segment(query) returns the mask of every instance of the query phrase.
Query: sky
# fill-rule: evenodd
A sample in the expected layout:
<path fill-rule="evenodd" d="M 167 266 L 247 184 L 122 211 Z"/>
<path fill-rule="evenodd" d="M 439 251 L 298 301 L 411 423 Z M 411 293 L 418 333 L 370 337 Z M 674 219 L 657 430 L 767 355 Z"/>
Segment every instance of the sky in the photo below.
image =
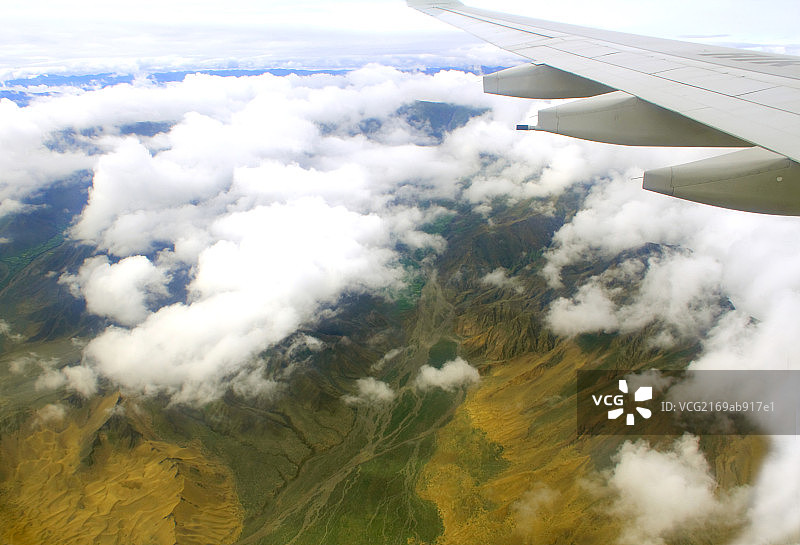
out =
<path fill-rule="evenodd" d="M 111 325 L 86 343 L 79 365 L 30 357 L 16 367 L 40 366 L 39 389 L 65 386 L 89 396 L 103 379 L 134 393 L 165 393 L 180 403 L 205 403 L 229 389 L 246 396 L 275 395 L 286 376 L 264 376 L 258 355 L 331 309 L 343 293 L 390 294 L 406 281 L 396 248 L 399 244 L 440 254 L 446 242 L 421 228 L 447 212 L 429 201 L 442 198 L 458 201 L 489 217 L 496 199 L 551 198 L 587 180 L 594 185 L 579 210 L 554 236 L 547 257 L 546 281 L 558 287 L 564 267 L 614 257 L 652 243 L 668 248 L 660 255 L 626 258 L 553 303 L 547 313 L 550 326 L 565 337 L 584 332 L 629 332 L 657 322 L 660 332 L 648 341 L 663 347 L 698 338 L 703 350 L 692 365 L 699 368 L 800 368 L 796 347 L 800 309 L 800 220 L 716 209 L 646 192 L 633 179 L 644 170 L 708 156 L 708 150 L 630 148 L 585 142 L 547 134 L 515 132 L 513 125 L 534 115 L 544 103 L 483 95 L 479 76 L 455 70 L 430 75 L 397 68 L 513 64 L 516 59 L 395 1 L 321 2 L 220 2 L 57 2 L 36 0 L 7 7 L 0 25 L 0 79 L 45 73 L 120 72 L 143 76 L 129 83 L 92 90 L 64 90 L 23 107 L 0 99 L 0 215 L 26 213 L 28 197 L 83 168 L 93 172 L 89 202 L 69 231 L 70 239 L 92 247 L 94 253 L 71 271 L 58 271 L 60 282 Z M 712 472 L 693 438 L 686 436 L 660 452 L 643 442 L 622 444 L 604 484 L 619 496 L 617 511 L 637 524 L 623 542 L 661 544 L 670 531 L 732 513 L 749 522 L 740 543 L 776 543 L 800 532 L 800 446 L 776 437 L 754 487 L 721 496 L 714 491 Z M 473 4 L 550 19 L 668 37 L 711 36 L 701 40 L 792 49 L 799 7 L 793 2 L 694 2 L 572 1 L 541 3 L 501 0 Z M 396 114 L 398 109 L 417 100 L 443 101 L 487 111 L 438 142 Z M 162 86 L 144 77 L 149 70 L 272 67 L 359 68 L 342 75 L 222 78 L 199 74 Z M 439 369 L 422 367 L 411 388 L 447 390 L 480 381 L 470 362 L 458 358 Z M 397 393 L 377 375 L 392 359 L 388 353 L 372 375 L 359 378 L 344 403 L 392 403 Z M 481 282 L 523 292 L 525 283 L 502 270 L 487 271 Z M 168 129 L 151 137 L 123 134 L 118 127 L 141 121 L 165 123 Z M 44 145 L 67 130 L 76 130 L 74 140 L 57 149 Z M 0 317 L 0 334 L 18 339 L 13 317 Z M 380 129 L 365 137 L 359 129 L 366 120 L 380 120 Z M 692 492 L 691 501 L 675 502 L 674 483 Z M 184 297 L 169 292 L 175 278 L 186 278 Z M 316 351 L 321 341 L 301 336 L 296 342 Z M 631 286 L 630 293 L 619 294 L 620 282 Z"/>
<path fill-rule="evenodd" d="M 377 60 L 396 66 L 502 64 L 516 59 L 461 32 L 407 7 L 402 0 L 329 1 L 239 0 L 222 4 L 210 0 L 163 2 L 154 0 L 110 2 L 95 0 L 56 1 L 36 0 L 4 6 L 0 30 L 0 80 L 39 73 L 89 73 L 124 71 L 128 73 L 168 69 L 295 67 L 351 67 Z M 773 46 L 779 51 L 797 44 L 795 22 L 800 19 L 800 5 L 790 0 L 770 0 L 763 2 L 713 0 L 660 2 L 566 0 L 562 2 L 476 1 L 471 5 L 529 16 L 671 38 L 692 36 L 694 40 L 742 44 L 753 43 Z"/>

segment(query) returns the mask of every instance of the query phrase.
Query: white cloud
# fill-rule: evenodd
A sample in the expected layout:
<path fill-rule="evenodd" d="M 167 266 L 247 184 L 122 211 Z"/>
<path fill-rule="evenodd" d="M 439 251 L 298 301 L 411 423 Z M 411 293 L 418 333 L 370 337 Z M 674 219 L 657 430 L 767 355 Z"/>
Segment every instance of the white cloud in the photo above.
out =
<path fill-rule="evenodd" d="M 632 169 L 623 175 L 612 171 L 609 177 L 594 185 L 581 210 L 553 236 L 553 247 L 546 255 L 548 262 L 543 272 L 551 285 L 560 286 L 560 273 L 562 268 L 581 259 L 598 256 L 613 256 L 625 250 L 638 248 L 649 242 L 673 245 L 687 243 L 692 233 L 710 221 L 714 223 L 728 213 L 720 209 L 687 203 L 642 190 L 640 185 L 628 180 L 640 174 L 638 170 Z M 670 161 L 677 162 L 690 159 L 678 150 Z"/>
<path fill-rule="evenodd" d="M 660 253 L 635 261 L 646 265 L 640 272 L 630 269 L 624 274 L 614 268 L 589 280 L 571 296 L 557 300 L 550 310 L 550 322 L 564 334 L 592 331 L 634 330 L 654 318 L 669 326 L 666 335 L 655 338 L 650 342 L 671 342 L 682 334 L 702 341 L 702 353 L 690 366 L 699 369 L 800 369 L 800 360 L 795 349 L 797 333 L 793 325 L 800 308 L 800 259 L 792 249 L 800 235 L 800 221 L 796 218 L 764 216 L 720 209 L 650 194 L 617 175 L 596 184 L 579 212 L 555 234 L 545 273 L 551 285 L 559 285 L 562 268 L 599 259 L 610 260 L 625 252 L 639 253 L 649 243 L 661 246 Z M 779 509 L 780 524 L 761 525 L 759 517 L 775 506 L 768 498 L 779 488 L 781 494 L 796 494 L 795 481 L 778 486 L 773 477 L 758 479 L 749 493 L 753 506 L 745 534 L 752 543 L 771 543 L 794 539 L 800 531 L 800 517 L 790 509 Z M 797 451 L 776 440 L 760 474 L 773 476 L 797 459 Z M 732 384 L 725 393 L 730 394 L 765 385 Z M 777 397 L 780 392 L 762 392 L 769 397 Z M 734 309 L 718 303 L 727 299 Z"/>
<path fill-rule="evenodd" d="M 586 332 L 613 332 L 619 328 L 619 321 L 616 306 L 607 290 L 596 282 L 590 282 L 580 287 L 577 294 L 571 299 L 560 298 L 552 303 L 547 318 L 550 325 L 557 334 L 570 336 Z"/>
<path fill-rule="evenodd" d="M 220 383 L 225 375 L 235 372 L 255 354 L 286 337 L 315 315 L 323 305 L 333 303 L 344 290 L 355 291 L 378 289 L 397 283 L 399 273 L 392 265 L 393 253 L 384 247 L 388 236 L 380 217 L 351 212 L 342 207 L 330 207 L 319 199 L 307 198 L 286 205 L 278 204 L 223 216 L 210 227 L 220 240 L 200 253 L 191 285 L 189 301 L 159 308 L 133 329 L 110 328 L 89 343 L 85 351 L 87 359 L 103 373 L 124 386 L 146 390 L 159 386 L 183 392 L 182 396 L 191 400 L 191 389 L 210 382 Z"/>
<path fill-rule="evenodd" d="M 282 386 L 278 381 L 266 378 L 262 368 L 257 366 L 253 369 L 244 369 L 235 376 L 230 382 L 231 389 L 236 393 L 242 396 L 252 398 L 260 396 L 270 398 L 276 396 Z M 212 392 L 213 396 L 217 392 Z"/>
<path fill-rule="evenodd" d="M 61 368 L 61 372 L 65 378 L 67 387 L 74 390 L 87 398 L 96 393 L 98 385 L 97 383 L 98 379 L 97 375 L 94 369 L 83 365 L 78 366 L 69 366 Z"/>
<path fill-rule="evenodd" d="M 396 394 L 388 384 L 371 377 L 356 380 L 358 391 L 357 396 L 347 395 L 342 398 L 345 403 L 352 404 L 380 404 L 390 402 L 395 398 Z"/>
<path fill-rule="evenodd" d="M 27 209 L 26 205 L 17 200 L 11 199 L 3 199 L 5 200 L 0 201 L 0 218 L 12 214 L 16 214 Z"/>
<path fill-rule="evenodd" d="M 63 420 L 66 415 L 66 410 L 65 406 L 59 403 L 60 404 L 50 404 L 46 405 L 37 411 L 38 420 L 44 423 L 53 422 L 59 422 Z"/>
<path fill-rule="evenodd" d="M 28 354 L 14 357 L 9 364 L 9 370 L 14 374 L 23 374 L 31 368 L 33 367 L 37 367 L 45 372 L 54 369 L 58 366 L 60 360 L 54 357 L 46 359 L 34 352 L 29 352 Z"/>
<path fill-rule="evenodd" d="M 463 359 L 459 357 L 454 360 L 444 363 L 441 368 L 437 368 L 427 365 L 423 365 L 420 369 L 414 383 L 416 387 L 422 390 L 426 390 L 434 388 L 439 388 L 446 391 L 454 391 L 462 387 L 478 382 L 480 378 L 478 371 Z"/>
<path fill-rule="evenodd" d="M 0 185 L 0 217 L 10 214 L 22 212 L 30 208 L 21 201 L 32 193 L 56 180 L 65 178 L 77 170 L 88 168 L 93 164 L 93 159 L 81 153 L 71 152 L 58 153 L 47 148 L 44 144 L 59 125 L 46 117 L 37 115 L 26 108 L 22 108 L 7 99 L 0 99 L 0 148 L 3 152 L 0 156 L 0 171 L 3 175 Z"/>
<path fill-rule="evenodd" d="M 23 340 L 23 334 L 15 333 L 11 325 L 7 321 L 0 319 L 0 337 L 5 337 L 13 342 L 17 342 Z"/>
<path fill-rule="evenodd" d="M 484 284 L 497 287 L 514 289 L 518 293 L 524 293 L 524 288 L 519 279 L 514 277 L 509 277 L 506 269 L 500 267 L 485 275 L 481 278 L 481 282 Z"/>
<path fill-rule="evenodd" d="M 320 352 L 326 345 L 320 340 L 308 334 L 301 334 L 295 339 L 286 350 L 287 355 L 291 356 L 301 349 L 306 349 L 312 352 Z"/>
<path fill-rule="evenodd" d="M 149 70 L 280 66 L 323 67 L 359 66 L 371 60 L 399 66 L 460 66 L 509 64 L 518 58 L 393 0 L 331 2 L 323 0 L 254 2 L 250 0 L 236 0 L 223 5 L 209 1 L 164 3 L 148 0 L 134 5 L 83 0 L 61 5 L 45 0 L 38 0 L 9 6 L 0 25 L 0 74 L 57 73 L 67 71 L 89 73 Z M 615 0 L 600 6 L 586 0 L 536 5 L 510 0 L 500 3 L 475 0 L 471 5 L 558 21 L 675 38 L 684 35 L 717 35 L 716 41 L 774 43 L 779 47 L 797 42 L 791 22 L 799 16 L 796 4 L 787 0 L 768 0 L 756 6 L 743 0 L 727 3 L 717 0 L 671 2 L 668 9 L 657 4 L 646 8 L 630 0 Z"/>
<path fill-rule="evenodd" d="M 746 489 L 735 490 L 727 493 L 719 490 L 705 458 L 699 449 L 697 438 L 687 435 L 675 441 L 670 450 L 661 452 L 652 449 L 643 441 L 625 442 L 620 448 L 615 458 L 616 465 L 607 476 L 609 485 L 617 495 L 613 509 L 616 514 L 622 516 L 626 521 L 620 536 L 620 543 L 634 545 L 660 545 L 666 543 L 670 535 L 679 530 L 690 535 L 694 531 L 719 525 L 734 526 L 740 519 L 746 506 Z"/>
<path fill-rule="evenodd" d="M 771 451 L 768 455 L 755 483 L 750 507 L 746 515 L 750 526 L 732 542 L 736 545 L 756 544 L 761 545 L 795 542 L 800 538 L 800 515 L 796 507 L 800 504 L 800 467 L 797 462 L 800 457 L 800 449 L 796 436 L 773 436 L 770 442 Z"/>
<path fill-rule="evenodd" d="M 382 369 L 389 362 L 393 360 L 403 353 L 404 349 L 400 348 L 396 348 L 391 350 L 382 356 L 378 361 L 371 365 L 370 369 L 373 371 L 378 371 Z"/>
<path fill-rule="evenodd" d="M 661 258 L 652 257 L 644 264 L 638 260 L 629 260 L 609 269 L 580 286 L 576 295 L 571 298 L 560 298 L 553 302 L 547 316 L 548 322 L 557 334 L 572 335 L 585 332 L 626 333 L 638 330 L 658 321 L 665 328 L 658 339 L 658 344 L 671 345 L 678 338 L 694 338 L 708 330 L 723 311 L 719 304 L 722 272 L 719 262 L 706 257 L 669 254 Z M 616 303 L 630 297 L 633 291 L 632 302 Z"/>
<path fill-rule="evenodd" d="M 97 315 L 110 317 L 121 325 L 135 325 L 144 320 L 149 313 L 148 303 L 167 294 L 166 285 L 168 277 L 145 257 L 140 255 L 126 258 L 112 265 L 106 256 L 98 256 L 85 260 L 77 275 L 63 275 L 59 281 L 68 285 L 75 296 L 82 297 L 86 300 L 88 311 Z"/>
<path fill-rule="evenodd" d="M 23 109 L 4 100 L 0 141 L 10 153 L 0 160 L 0 194 L 9 212 L 38 190 L 80 168 L 94 171 L 90 201 L 71 233 L 99 253 L 67 277 L 92 310 L 118 322 L 87 343 L 83 365 L 62 371 L 46 370 L 36 386 L 47 388 L 67 386 L 88 395 L 101 377 L 136 392 L 168 391 L 175 401 L 204 402 L 231 388 L 241 395 L 273 395 L 280 388 L 259 371 L 259 353 L 312 322 L 346 292 L 386 293 L 400 281 L 396 245 L 443 251 L 445 241 L 420 229 L 446 211 L 426 202 L 453 198 L 487 214 L 495 200 L 558 195 L 574 183 L 595 183 L 581 210 L 554 236 L 546 273 L 555 286 L 564 267 L 599 258 L 612 260 L 624 252 L 638 253 L 648 242 L 661 246 L 661 254 L 625 260 L 552 305 L 550 318 L 561 333 L 634 330 L 655 319 L 668 326 L 662 343 L 686 335 L 705 335 L 699 366 L 781 363 L 798 368 L 792 324 L 800 308 L 800 258 L 793 250 L 799 237 L 797 220 L 730 212 L 649 194 L 628 179 L 641 173 L 641 167 L 615 173 L 619 165 L 662 166 L 705 156 L 709 151 L 651 150 L 597 145 L 545 134 L 515 132 L 513 125 L 531 115 L 540 103 L 482 95 L 479 77 L 454 71 L 428 75 L 369 65 L 344 76 L 222 78 L 198 75 L 161 87 L 145 81 L 38 100 Z M 417 99 L 447 101 L 492 110 L 450 133 L 439 146 L 395 114 L 398 108 Z M 461 359 L 439 368 L 422 367 L 415 385 L 451 389 L 478 380 L 478 372 Z M 43 145 L 59 131 L 94 129 L 79 138 L 98 152 L 92 156 L 82 147 L 60 154 Z M 144 120 L 169 122 L 172 130 L 152 137 L 120 136 L 113 127 Z M 762 474 L 771 475 L 795 454 L 777 448 Z M 188 279 L 179 293 L 164 294 L 168 279 Z M 485 281 L 502 284 L 513 281 L 503 270 L 490 272 Z M 769 479 L 756 483 L 752 498 L 768 498 Z M 378 120 L 380 127 L 367 137 L 358 128 L 365 120 Z M 737 309 L 729 313 L 717 303 L 727 297 Z"/>
<path fill-rule="evenodd" d="M 50 369 L 45 369 L 43 373 L 38 377 L 35 383 L 35 388 L 38 390 L 53 390 L 62 387 L 67 383 L 65 375 L 58 370 Z"/>
<path fill-rule="evenodd" d="M 77 392 L 86 398 L 90 397 L 97 392 L 98 384 L 98 376 L 94 369 L 83 365 L 78 366 L 66 366 L 59 369 L 49 368 L 43 367 L 43 372 L 37 379 L 34 387 L 38 390 L 52 390 L 64 387 Z"/>
<path fill-rule="evenodd" d="M 427 203 L 436 199 L 467 199 L 480 208 L 493 200 L 495 195 L 477 196 L 468 182 L 477 178 L 503 178 L 513 198 L 558 194 L 572 183 L 603 174 L 622 152 L 601 153 L 597 148 L 556 136 L 516 133 L 514 124 L 529 114 L 534 102 L 483 95 L 479 77 L 452 70 L 430 75 L 371 65 L 344 75 L 222 78 L 195 74 L 178 83 L 158 85 L 142 80 L 88 92 L 40 99 L 27 108 L 11 107 L 15 124 L 29 128 L 30 136 L 13 143 L 22 153 L 39 151 L 49 136 L 69 129 L 93 155 L 78 147 L 73 154 L 78 164 L 93 166 L 89 202 L 71 230 L 72 237 L 96 248 L 98 252 L 75 273 L 62 277 L 93 311 L 117 322 L 85 346 L 85 365 L 126 388 L 149 392 L 165 390 L 186 401 L 203 401 L 222 394 L 228 381 L 251 367 L 258 353 L 292 334 L 346 292 L 387 293 L 396 288 L 403 274 L 397 262 L 396 245 L 444 251 L 445 240 L 420 229 L 450 211 Z M 448 134 L 439 146 L 396 113 L 398 108 L 421 99 L 492 109 Z M 170 123 L 170 130 L 152 137 L 120 136 L 115 127 L 144 120 Z M 34 175 L 40 167 L 33 162 L 16 165 L 41 187 L 54 178 Z M 0 189 L 16 195 L 30 194 L 35 187 L 9 183 Z M 188 278 L 178 293 L 166 293 L 169 280 Z M 368 120 L 378 128 L 365 136 L 359 127 Z"/>
<path fill-rule="evenodd" d="M 611 259 L 624 252 L 640 251 L 648 244 L 660 245 L 659 253 L 631 260 L 590 279 L 571 299 L 559 299 L 550 312 L 563 333 L 596 330 L 603 326 L 610 330 L 632 330 L 643 326 L 652 319 L 660 319 L 687 333 L 701 333 L 711 327 L 724 309 L 719 308 L 719 299 L 728 298 L 738 310 L 760 320 L 767 320 L 773 311 L 790 304 L 800 286 L 795 274 L 800 272 L 800 259 L 783 249 L 800 230 L 796 219 L 755 215 L 689 203 L 648 193 L 619 177 L 611 177 L 594 188 L 580 211 L 554 235 L 544 272 L 551 285 L 559 286 L 562 267 L 596 259 Z M 608 317 L 607 323 L 590 322 L 585 328 L 575 325 L 570 332 L 564 317 L 580 308 L 588 309 L 585 299 L 591 293 L 598 312 Z M 620 303 L 615 296 L 624 287 L 624 295 L 635 296 Z M 645 267 L 641 273 L 630 268 L 642 263 Z"/>
<path fill-rule="evenodd" d="M 483 171 L 507 175 L 514 187 L 535 184 L 535 195 L 562 191 L 569 177 L 554 185 L 536 185 L 537 172 L 548 169 L 547 153 L 569 148 L 568 156 L 575 156 L 574 143 L 545 135 L 539 147 L 520 140 L 513 124 L 530 109 L 530 103 L 483 95 L 478 77 L 453 70 L 428 75 L 374 65 L 343 75 L 226 78 L 196 75 L 177 83 L 158 85 L 143 81 L 39 100 L 26 108 L 11 107 L 17 124 L 30 128 L 31 137 L 15 143 L 21 153 L 38 150 L 49 136 L 69 129 L 93 155 L 78 147 L 73 155 L 78 164 L 93 166 L 89 202 L 70 231 L 73 237 L 98 251 L 75 272 L 61 277 L 87 304 L 89 311 L 112 319 L 117 323 L 88 342 L 84 350 L 84 366 L 126 388 L 146 392 L 169 391 L 179 400 L 199 402 L 221 395 L 230 380 L 250 370 L 260 352 L 295 332 L 346 293 L 390 293 L 404 274 L 397 261 L 396 245 L 444 251 L 444 239 L 420 229 L 450 211 L 428 203 L 435 199 L 460 199 L 468 181 Z M 453 131 L 438 146 L 395 112 L 418 99 L 455 102 L 473 108 L 496 108 Z M 170 130 L 151 137 L 119 134 L 115 127 L 144 120 L 170 123 Z M 7 183 L 0 190 L 23 196 L 52 182 L 53 176 L 39 176 L 36 187 Z M 170 281 L 187 277 L 186 294 L 166 292 Z M 368 119 L 379 129 L 366 137 L 358 127 Z M 39 167 L 33 162 L 15 166 L 35 174 Z M 604 161 L 588 162 L 595 170 L 601 173 Z M 49 383 L 67 380 L 62 374 L 52 375 Z"/>

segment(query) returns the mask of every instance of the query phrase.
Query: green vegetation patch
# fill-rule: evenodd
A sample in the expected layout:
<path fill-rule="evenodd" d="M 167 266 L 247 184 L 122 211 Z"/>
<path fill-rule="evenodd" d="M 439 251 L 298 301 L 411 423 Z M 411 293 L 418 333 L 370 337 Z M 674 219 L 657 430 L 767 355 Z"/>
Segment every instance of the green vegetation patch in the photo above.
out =
<path fill-rule="evenodd" d="M 442 338 L 433 346 L 429 349 L 428 358 L 428 365 L 437 368 L 441 368 L 444 363 L 454 360 L 457 356 L 458 343 L 449 339 Z"/>
<path fill-rule="evenodd" d="M 0 262 L 3 266 L 3 276 L 0 280 L 0 290 L 4 289 L 13 278 L 17 274 L 34 261 L 38 257 L 56 248 L 64 242 L 64 235 L 58 234 L 47 240 L 30 248 L 27 248 L 13 255 L 0 257 Z"/>
<path fill-rule="evenodd" d="M 281 532 L 284 537 L 294 537 L 297 543 L 346 543 L 350 545 L 406 545 L 409 539 L 420 539 L 431 542 L 444 531 L 435 504 L 420 498 L 413 492 L 417 475 L 431 454 L 433 440 L 431 438 L 417 443 L 406 443 L 360 465 L 344 480 L 340 482 L 331 494 L 326 505 L 310 521 L 308 516 L 287 520 Z"/>

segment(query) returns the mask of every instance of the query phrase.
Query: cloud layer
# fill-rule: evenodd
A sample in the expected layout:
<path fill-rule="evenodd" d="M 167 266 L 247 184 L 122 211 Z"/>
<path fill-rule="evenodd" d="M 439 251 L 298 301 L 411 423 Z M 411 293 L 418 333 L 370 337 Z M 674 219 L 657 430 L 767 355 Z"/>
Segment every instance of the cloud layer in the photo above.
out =
<path fill-rule="evenodd" d="M 592 332 L 633 332 L 652 324 L 650 343 L 654 346 L 671 346 L 682 339 L 701 343 L 702 353 L 690 366 L 697 369 L 800 369 L 800 359 L 795 348 L 797 336 L 796 317 L 800 311 L 800 261 L 794 249 L 800 230 L 798 218 L 764 216 L 709 207 L 644 192 L 624 176 L 613 173 L 593 186 L 580 211 L 554 235 L 544 272 L 551 286 L 561 286 L 563 274 L 572 266 L 602 261 L 613 264 L 605 271 L 589 279 L 568 296 L 556 300 L 549 309 L 548 320 L 555 331 L 569 335 Z M 750 524 L 741 542 L 765 544 L 796 537 L 800 532 L 800 515 L 796 508 L 800 492 L 800 479 L 793 470 L 785 474 L 789 477 L 778 485 L 776 475 L 800 459 L 798 443 L 771 437 L 772 452 L 748 497 L 754 506 L 745 514 Z M 732 395 L 749 385 L 733 385 L 726 393 Z M 787 500 L 780 504 L 767 500 L 776 493 Z M 646 538 L 657 544 L 661 538 L 652 534 Z M 779 393 L 762 392 L 779 399 Z M 678 151 L 672 162 L 681 162 Z M 629 451 L 632 461 L 638 455 Z"/>
<path fill-rule="evenodd" d="M 241 396 L 270 395 L 280 387 L 262 374 L 261 352 L 332 309 L 343 294 L 368 292 L 387 296 L 403 282 L 398 246 L 442 251 L 445 241 L 421 228 L 448 211 L 431 202 L 453 200 L 486 212 L 497 197 L 511 201 L 556 195 L 575 183 L 594 182 L 582 208 L 554 235 L 545 275 L 555 287 L 569 267 L 601 259 L 615 264 L 555 302 L 549 310 L 550 325 L 559 333 L 634 331 L 655 322 L 663 333 L 652 340 L 661 347 L 688 337 L 702 342 L 703 352 L 694 365 L 701 368 L 798 368 L 796 317 L 800 311 L 800 258 L 795 250 L 800 231 L 798 221 L 714 209 L 643 192 L 633 178 L 644 168 L 692 160 L 708 151 L 640 150 L 590 144 L 543 134 L 520 134 L 513 126 L 531 115 L 539 103 L 483 95 L 478 77 L 454 71 L 425 76 L 373 65 L 344 75 L 225 78 L 197 75 L 164 86 L 145 81 L 37 100 L 25 109 L 1 100 L 0 213 L 23 212 L 26 199 L 82 168 L 93 172 L 89 203 L 71 230 L 71 237 L 93 248 L 97 254 L 61 277 L 91 312 L 106 317 L 111 325 L 86 345 L 83 366 L 46 371 L 39 387 L 69 386 L 88 395 L 101 377 L 132 391 L 169 393 L 176 401 L 205 402 L 231 388 Z M 774 448 L 752 491 L 748 533 L 755 543 L 779 540 L 800 527 L 795 507 L 797 445 L 773 440 Z M 697 495 L 696 509 L 713 504 L 703 468 L 689 443 L 680 443 L 670 454 L 632 446 L 621 452 L 614 486 L 633 495 L 642 493 L 623 475 L 649 465 L 680 477 Z M 446 136 L 440 143 L 396 112 L 419 99 L 491 109 Z M 437 369 L 424 365 L 415 381 L 415 387 L 451 390 L 479 380 L 477 371 L 461 359 Z M 390 399 L 390 387 L 374 379 L 363 379 L 354 398 L 381 401 Z M 670 519 L 651 521 L 653 530 L 642 538 L 657 541 L 687 518 L 676 508 Z M 143 121 L 157 122 L 167 127 L 153 136 L 124 133 L 120 126 Z M 504 270 L 485 276 L 487 285 L 516 287 Z M 628 513 L 628 517 L 650 519 L 650 509 Z"/>
<path fill-rule="evenodd" d="M 653 450 L 644 442 L 625 442 L 616 455 L 616 465 L 608 478 L 609 485 L 617 494 L 614 507 L 615 512 L 627 520 L 620 539 L 620 543 L 634 545 L 661 545 L 677 533 L 689 535 L 699 530 L 735 525 L 744 512 L 746 497 L 742 490 L 727 494 L 718 492 L 716 482 L 695 438 L 690 436 L 685 436 L 675 442 L 670 450 L 663 452 Z"/>
<path fill-rule="evenodd" d="M 258 377 L 259 354 L 334 307 L 342 294 L 367 292 L 387 295 L 401 287 L 404 278 L 397 247 L 443 251 L 445 240 L 420 229 L 448 211 L 432 201 L 463 200 L 489 209 L 498 192 L 474 191 L 475 183 L 502 178 L 508 200 L 559 193 L 576 180 L 602 172 L 613 158 L 588 161 L 572 142 L 554 137 L 541 138 L 536 146 L 513 130 L 515 122 L 530 115 L 531 103 L 485 96 L 477 76 L 451 70 L 428 75 L 372 65 L 343 75 L 228 77 L 193 75 L 180 82 L 158 85 L 145 80 L 62 96 L 43 98 L 24 108 L 2 100 L 10 120 L 0 134 L 16 158 L 0 189 L 6 211 L 18 214 L 26 199 L 80 168 L 93 171 L 88 203 L 70 230 L 73 239 L 94 248 L 97 254 L 60 278 L 76 296 L 85 299 L 88 311 L 107 318 L 112 324 L 85 347 L 82 372 L 50 377 L 88 392 L 99 376 L 138 392 L 167 391 L 176 401 L 201 402 L 220 395 L 236 377 Z M 490 109 L 439 139 L 401 113 L 419 100 L 450 102 L 474 112 Z M 146 122 L 158 130 L 122 130 Z"/>

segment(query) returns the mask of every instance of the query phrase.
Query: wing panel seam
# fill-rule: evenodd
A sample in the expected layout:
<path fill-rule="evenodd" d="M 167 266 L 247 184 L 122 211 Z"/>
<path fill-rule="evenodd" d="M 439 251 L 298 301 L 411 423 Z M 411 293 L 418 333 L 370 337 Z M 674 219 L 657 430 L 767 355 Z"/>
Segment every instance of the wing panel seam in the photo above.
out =
<path fill-rule="evenodd" d="M 539 33 L 506 24 L 500 23 L 462 12 L 456 10 L 444 8 L 437 8 L 443 11 L 448 12 L 467 18 L 473 19 L 477 21 L 494 25 L 509 29 L 527 33 L 532 35 L 539 36 L 550 39 L 554 39 L 558 37 Z"/>
<path fill-rule="evenodd" d="M 640 74 L 646 77 L 654 77 L 660 80 L 714 94 L 740 100 L 761 108 L 769 108 L 773 110 L 782 112 L 800 117 L 798 113 L 790 110 L 749 100 L 743 96 L 750 93 L 763 91 L 773 88 L 783 87 L 779 85 L 774 85 L 755 91 L 749 91 L 739 94 L 729 94 L 717 91 L 693 84 L 667 78 L 656 73 L 651 73 L 645 72 L 632 68 L 603 61 L 602 57 L 610 54 L 599 55 L 595 57 L 591 57 L 577 53 L 565 51 L 551 45 L 541 45 L 537 47 L 542 47 L 552 49 L 560 53 L 572 55 L 590 61 L 598 62 L 607 65 L 612 66 Z M 606 82 L 599 82 L 608 85 Z M 792 89 L 790 86 L 785 88 Z"/>
<path fill-rule="evenodd" d="M 496 22 L 504 19 L 493 19 L 486 15 L 473 14 L 467 11 L 440 7 L 436 7 L 441 11 L 487 24 L 494 25 L 551 39 L 559 38 L 556 36 L 552 36 L 531 31 L 506 23 Z M 709 54 L 703 53 L 697 54 L 723 60 L 730 59 L 766 66 L 775 66 L 777 62 L 788 63 L 793 59 L 758 59 L 754 54 L 737 57 L 732 53 L 713 53 Z M 625 50 L 635 50 L 647 53 L 664 54 L 663 51 L 638 44 L 630 45 L 610 39 L 600 39 L 589 36 L 582 37 L 607 43 Z M 753 72 L 794 81 L 799 81 L 800 77 L 789 75 L 779 75 L 769 72 Z M 704 62 L 677 51 L 669 53 L 670 56 L 695 62 Z M 730 68 L 742 70 L 748 70 L 728 64 L 716 64 L 710 61 L 709 64 L 723 68 Z M 661 39 L 665 41 L 674 43 L 674 40 Z M 613 37 L 614 31 L 608 31 Z"/>

